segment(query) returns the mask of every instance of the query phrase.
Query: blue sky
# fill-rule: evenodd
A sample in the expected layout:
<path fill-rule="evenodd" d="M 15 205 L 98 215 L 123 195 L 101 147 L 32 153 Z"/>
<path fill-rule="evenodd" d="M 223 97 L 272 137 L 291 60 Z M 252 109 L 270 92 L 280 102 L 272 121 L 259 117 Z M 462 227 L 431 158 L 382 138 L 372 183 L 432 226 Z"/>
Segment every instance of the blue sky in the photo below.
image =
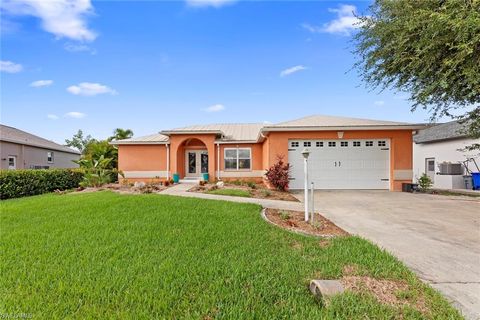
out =
<path fill-rule="evenodd" d="M 296 2 L 202 0 L 192 1 L 145 1 L 139 2 L 117 1 L 59 0 L 44 3 L 37 0 L 6 0 L 2 2 L 1 67 L 1 122 L 62 143 L 79 129 L 97 138 L 105 138 L 117 127 L 132 129 L 137 136 L 153 133 L 160 130 L 193 124 L 227 122 L 278 122 L 315 114 L 321 114 L 414 122 L 425 122 L 429 116 L 422 110 L 411 113 L 405 94 L 371 92 L 365 88 L 354 70 L 349 72 L 353 64 L 351 36 L 354 31 L 352 10 L 365 14 L 369 2 L 300 1 Z"/>

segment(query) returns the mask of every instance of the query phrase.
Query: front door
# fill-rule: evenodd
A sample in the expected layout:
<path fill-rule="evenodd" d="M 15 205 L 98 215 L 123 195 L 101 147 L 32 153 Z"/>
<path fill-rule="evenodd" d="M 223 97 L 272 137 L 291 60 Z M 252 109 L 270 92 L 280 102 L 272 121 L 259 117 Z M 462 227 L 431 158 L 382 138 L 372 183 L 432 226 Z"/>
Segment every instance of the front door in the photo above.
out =
<path fill-rule="evenodd" d="M 8 169 L 11 170 L 15 170 L 17 168 L 16 163 L 16 156 L 8 156 Z"/>
<path fill-rule="evenodd" d="M 432 182 L 434 182 L 435 176 L 435 158 L 426 158 L 425 161 L 425 171 L 427 175 L 428 176 L 429 176 Z"/>
<path fill-rule="evenodd" d="M 208 173 L 208 152 L 204 150 L 186 150 L 186 177 L 201 177 L 201 173 Z"/>

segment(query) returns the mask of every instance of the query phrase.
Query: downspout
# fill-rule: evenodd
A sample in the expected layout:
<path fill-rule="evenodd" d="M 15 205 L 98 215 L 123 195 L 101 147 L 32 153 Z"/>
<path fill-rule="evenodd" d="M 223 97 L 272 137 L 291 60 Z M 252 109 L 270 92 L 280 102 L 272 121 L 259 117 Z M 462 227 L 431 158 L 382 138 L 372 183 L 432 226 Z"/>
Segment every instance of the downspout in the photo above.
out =
<path fill-rule="evenodd" d="M 169 144 L 166 144 L 167 154 L 167 162 L 166 160 L 167 166 L 167 180 L 171 179 L 170 178 L 170 151 Z"/>
<path fill-rule="evenodd" d="M 221 144 L 217 143 L 217 179 L 220 180 L 220 145 Z"/>

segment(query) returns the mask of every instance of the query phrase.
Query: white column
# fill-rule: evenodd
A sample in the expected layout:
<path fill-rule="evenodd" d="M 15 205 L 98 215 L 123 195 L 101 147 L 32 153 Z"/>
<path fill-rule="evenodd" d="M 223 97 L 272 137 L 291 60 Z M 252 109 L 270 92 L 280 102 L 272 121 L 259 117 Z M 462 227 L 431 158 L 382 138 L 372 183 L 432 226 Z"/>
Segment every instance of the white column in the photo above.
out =
<path fill-rule="evenodd" d="M 167 166 L 167 180 L 171 179 L 170 178 L 170 151 L 169 144 L 166 144 L 167 156 L 166 162 Z"/>
<path fill-rule="evenodd" d="M 308 222 L 309 216 L 309 210 L 308 195 L 309 191 L 308 184 L 308 162 L 307 158 L 304 158 L 304 201 L 305 217 L 305 221 Z"/>
<path fill-rule="evenodd" d="M 221 144 L 217 143 L 217 179 L 220 180 L 220 145 Z"/>

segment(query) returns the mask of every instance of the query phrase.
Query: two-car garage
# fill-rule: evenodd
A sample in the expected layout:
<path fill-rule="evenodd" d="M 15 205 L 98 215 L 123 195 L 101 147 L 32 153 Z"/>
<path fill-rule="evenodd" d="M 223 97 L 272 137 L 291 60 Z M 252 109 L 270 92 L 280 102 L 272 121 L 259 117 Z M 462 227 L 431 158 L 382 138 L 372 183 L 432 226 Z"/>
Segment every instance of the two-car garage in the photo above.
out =
<path fill-rule="evenodd" d="M 310 153 L 308 159 L 308 166 L 309 182 L 313 182 L 315 189 L 390 189 L 390 139 L 362 139 L 302 140 L 290 139 L 288 143 L 288 160 L 291 165 L 291 174 L 290 189 L 304 189 L 304 158 L 301 152 L 306 148 Z"/>

